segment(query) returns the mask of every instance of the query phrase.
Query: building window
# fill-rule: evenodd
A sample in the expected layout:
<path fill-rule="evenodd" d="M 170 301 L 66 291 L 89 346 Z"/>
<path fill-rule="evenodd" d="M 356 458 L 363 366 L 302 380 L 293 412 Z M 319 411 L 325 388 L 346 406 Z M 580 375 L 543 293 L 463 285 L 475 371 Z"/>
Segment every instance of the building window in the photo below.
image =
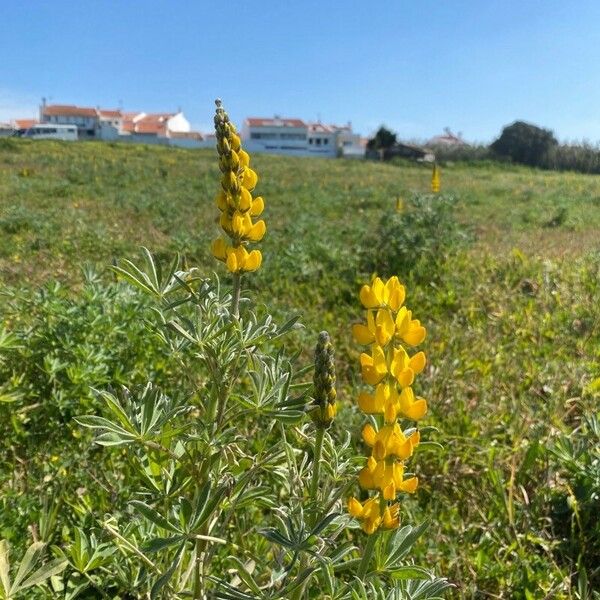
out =
<path fill-rule="evenodd" d="M 316 145 L 319 146 L 321 145 L 321 138 L 316 138 L 315 141 Z"/>
<path fill-rule="evenodd" d="M 312 145 L 313 143 L 313 138 L 310 138 L 309 140 L 309 144 Z"/>
<path fill-rule="evenodd" d="M 326 145 L 327 145 L 329 141 L 330 140 L 326 138 L 323 140 L 323 144 Z"/>

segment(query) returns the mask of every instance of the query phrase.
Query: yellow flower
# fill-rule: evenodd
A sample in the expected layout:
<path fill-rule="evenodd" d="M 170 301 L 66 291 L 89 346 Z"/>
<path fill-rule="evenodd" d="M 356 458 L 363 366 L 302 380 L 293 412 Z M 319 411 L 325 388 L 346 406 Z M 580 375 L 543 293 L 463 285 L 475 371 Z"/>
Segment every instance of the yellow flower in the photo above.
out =
<path fill-rule="evenodd" d="M 379 501 L 377 497 L 371 498 L 362 503 L 355 498 L 351 497 L 348 503 L 348 512 L 354 517 L 361 521 L 361 525 L 366 534 L 370 534 L 374 533 L 382 522 L 383 518 L 380 511 Z"/>
<path fill-rule="evenodd" d="M 426 400 L 420 397 L 415 397 L 414 393 L 411 387 L 403 388 L 399 398 L 400 404 L 400 410 L 407 418 L 414 420 L 419 420 L 427 413 L 427 405 Z"/>
<path fill-rule="evenodd" d="M 362 377 L 365 382 L 371 385 L 377 385 L 384 377 L 388 371 L 385 353 L 381 347 L 375 344 L 372 347 L 371 356 L 363 352 L 360 356 L 360 361 L 362 369 Z"/>
<path fill-rule="evenodd" d="M 405 307 L 402 307 L 398 312 L 396 319 L 396 335 L 406 343 L 412 346 L 415 346 L 423 342 L 426 336 L 426 330 L 421 324 L 419 320 L 412 320 L 412 312 Z"/>
<path fill-rule="evenodd" d="M 374 279 L 371 286 L 365 285 L 360 289 L 360 300 L 365 308 L 377 308 L 382 306 L 386 306 L 395 312 L 402 306 L 405 298 L 405 288 L 400 283 L 397 277 L 393 276 L 384 284 L 382 280 L 378 277 Z"/>
<path fill-rule="evenodd" d="M 426 363 L 425 353 L 419 352 L 410 358 L 404 348 L 401 346 L 393 350 L 393 358 L 389 369 L 390 373 L 394 376 L 397 381 L 403 388 L 412 385 L 415 376 L 423 371 Z"/>
<path fill-rule="evenodd" d="M 248 272 L 255 271 L 260 267 L 262 260 L 261 252 L 257 250 L 247 251 L 244 246 L 240 246 L 236 247 L 227 247 L 226 252 L 226 265 L 228 270 L 233 273 Z"/>
<path fill-rule="evenodd" d="M 412 318 L 412 312 L 404 306 L 405 290 L 396 276 L 384 281 L 376 276 L 370 285 L 363 286 L 360 291 L 360 301 L 366 309 L 366 324 L 353 325 L 353 335 L 357 343 L 371 346 L 370 353 L 363 352 L 360 356 L 361 374 L 364 382 L 375 387 L 373 393 L 361 392 L 358 398 L 358 405 L 364 413 L 384 416 L 364 425 L 362 432 L 363 441 L 372 450 L 366 465 L 359 473 L 358 481 L 363 490 L 377 490 L 376 494 L 363 503 L 351 497 L 348 507 L 350 514 L 359 520 L 364 531 L 370 535 L 380 528 L 393 529 L 399 526 L 399 506 L 395 501 L 399 492 L 415 493 L 418 485 L 417 477 L 404 477 L 405 467 L 403 462 L 410 458 L 421 440 L 419 430 L 403 431 L 397 417 L 403 416 L 413 420 L 421 419 L 427 411 L 427 403 L 423 398 L 415 397 L 412 388 L 416 376 L 422 372 L 426 365 L 426 357 L 423 351 L 410 356 L 400 341 L 414 347 L 424 340 L 426 332 L 420 321 Z"/>
<path fill-rule="evenodd" d="M 381 346 L 387 345 L 394 335 L 395 331 L 395 323 L 389 310 L 385 309 L 379 309 L 374 319 L 372 310 L 367 312 L 367 325 L 357 324 L 353 326 L 353 332 L 355 340 L 362 345 L 367 345 L 376 342 Z"/>
<path fill-rule="evenodd" d="M 420 441 L 420 435 L 418 431 L 414 431 L 408 438 L 401 429 L 396 421 L 393 425 L 389 424 L 382 427 L 379 431 L 375 431 L 374 427 L 370 424 L 365 425 L 362 433 L 363 441 L 369 446 L 373 448 L 372 456 L 379 461 L 389 456 L 394 456 L 402 460 L 409 458 Z"/>
<path fill-rule="evenodd" d="M 404 479 L 404 466 L 401 462 L 382 460 L 377 461 L 372 455 L 367 461 L 367 465 L 359 472 L 359 483 L 362 488 L 366 490 L 377 489 L 383 493 L 384 499 L 389 500 L 394 500 L 398 492 L 415 493 L 418 483 L 418 478 L 412 477 L 408 479 Z"/>
<path fill-rule="evenodd" d="M 250 168 L 250 156 L 241 149 L 241 141 L 225 110 L 221 106 L 221 102 L 217 101 L 215 125 L 219 158 L 219 167 L 222 173 L 220 190 L 215 199 L 216 204 L 221 213 L 219 221 L 221 227 L 230 239 L 229 245 L 220 238 L 214 242 L 212 247 L 213 255 L 219 260 L 225 262 L 228 270 L 233 273 L 252 272 L 261 266 L 262 256 L 259 250 L 248 251 L 246 245 L 260 241 L 266 233 L 266 225 L 264 221 L 253 222 L 253 218 L 261 214 L 264 209 L 264 200 L 260 197 L 253 199 L 252 193 L 258 181 L 257 173 Z"/>

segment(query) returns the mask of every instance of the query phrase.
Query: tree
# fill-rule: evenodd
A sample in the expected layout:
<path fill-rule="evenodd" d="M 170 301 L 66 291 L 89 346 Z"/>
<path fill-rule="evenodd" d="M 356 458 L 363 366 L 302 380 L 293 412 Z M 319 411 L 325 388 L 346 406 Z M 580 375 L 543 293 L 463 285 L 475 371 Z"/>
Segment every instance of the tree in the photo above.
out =
<path fill-rule="evenodd" d="M 389 130 L 385 127 L 381 126 L 378 130 L 373 138 L 368 141 L 367 145 L 367 149 L 372 150 L 387 149 L 392 147 L 397 143 L 396 134 Z"/>
<path fill-rule="evenodd" d="M 549 151 L 558 144 L 553 132 L 522 121 L 516 121 L 504 128 L 499 138 L 491 144 L 491 149 L 496 155 L 509 158 L 516 163 L 532 166 L 541 166 Z"/>

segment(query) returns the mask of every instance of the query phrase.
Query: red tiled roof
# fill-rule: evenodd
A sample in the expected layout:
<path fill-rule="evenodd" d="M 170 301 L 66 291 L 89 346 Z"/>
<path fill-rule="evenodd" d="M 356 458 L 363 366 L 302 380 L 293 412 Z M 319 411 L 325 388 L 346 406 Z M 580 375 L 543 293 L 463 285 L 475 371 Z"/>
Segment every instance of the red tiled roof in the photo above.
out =
<path fill-rule="evenodd" d="M 139 121 L 141 122 L 133 123 L 133 127 L 132 132 L 146 134 L 156 134 L 165 133 L 166 129 L 166 125 L 155 122 L 147 122 L 144 120 Z"/>
<path fill-rule="evenodd" d="M 28 129 L 39 123 L 39 121 L 35 119 L 17 119 L 16 121 L 15 119 L 15 124 L 18 129 Z"/>
<path fill-rule="evenodd" d="M 99 109 L 99 112 L 101 117 L 113 118 L 120 118 L 123 116 L 121 111 L 117 109 L 116 110 L 104 109 Z"/>
<path fill-rule="evenodd" d="M 251 127 L 270 126 L 275 126 L 290 127 L 303 128 L 307 126 L 305 122 L 300 119 L 292 118 L 256 118 L 247 118 L 246 121 L 247 125 Z"/>
<path fill-rule="evenodd" d="M 68 116 L 91 117 L 97 117 L 97 110 L 94 108 L 80 107 L 72 105 L 48 105 L 42 107 L 43 114 L 49 116 Z"/>
<path fill-rule="evenodd" d="M 139 113 L 124 113 L 122 127 L 123 131 L 132 133 L 155 134 L 165 134 L 168 121 L 175 113 L 161 113 L 147 114 Z"/>

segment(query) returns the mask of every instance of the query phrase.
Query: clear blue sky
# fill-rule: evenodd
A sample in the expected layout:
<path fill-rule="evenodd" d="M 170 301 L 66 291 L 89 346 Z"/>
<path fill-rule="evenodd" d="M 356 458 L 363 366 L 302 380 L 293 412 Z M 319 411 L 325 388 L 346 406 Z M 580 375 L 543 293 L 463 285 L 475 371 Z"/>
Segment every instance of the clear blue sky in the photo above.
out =
<path fill-rule="evenodd" d="M 425 139 L 449 126 L 471 140 L 489 141 L 497 135 L 503 125 L 520 118 L 554 129 L 559 138 L 600 140 L 600 3 L 596 0 L 504 0 L 406 0 L 398 1 L 314 0 L 280 1 L 130 0 L 0 0 L 0 120 L 34 114 L 42 95 L 54 102 L 109 107 L 158 111 L 182 108 L 196 129 L 210 129 L 214 97 L 221 96 L 233 119 L 239 123 L 245 116 L 288 116 L 342 123 L 351 120 L 356 130 L 367 135 L 383 122 L 404 137 Z"/>

